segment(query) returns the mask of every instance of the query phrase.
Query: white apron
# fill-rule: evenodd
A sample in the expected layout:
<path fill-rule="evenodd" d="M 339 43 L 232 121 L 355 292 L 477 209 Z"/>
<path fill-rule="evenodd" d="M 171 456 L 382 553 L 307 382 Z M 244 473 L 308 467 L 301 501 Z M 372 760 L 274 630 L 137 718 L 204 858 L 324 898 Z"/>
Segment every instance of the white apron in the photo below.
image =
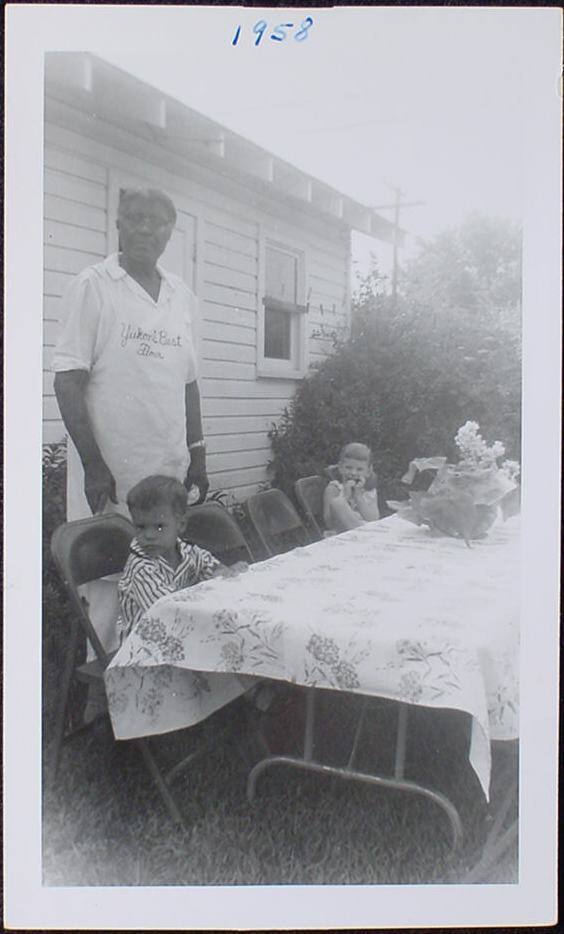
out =
<path fill-rule="evenodd" d="M 161 289 L 156 303 L 119 265 L 116 255 L 82 273 L 72 282 L 64 301 L 68 307 L 66 323 L 55 354 L 54 368 L 59 371 L 86 367 L 90 372 L 86 393 L 86 402 L 95 437 L 105 462 L 115 478 L 118 504 L 107 503 L 105 511 L 117 511 L 127 516 L 126 495 L 134 484 L 152 474 L 163 474 L 183 480 L 190 463 L 186 440 L 185 385 L 197 376 L 191 329 L 191 303 L 196 298 L 180 279 L 161 270 Z M 108 579 L 87 587 L 93 623 L 106 649 L 110 650 L 116 647 L 117 582 Z M 69 520 L 92 515 L 84 494 L 84 472 L 76 449 L 69 439 L 68 456 L 67 515 Z"/>

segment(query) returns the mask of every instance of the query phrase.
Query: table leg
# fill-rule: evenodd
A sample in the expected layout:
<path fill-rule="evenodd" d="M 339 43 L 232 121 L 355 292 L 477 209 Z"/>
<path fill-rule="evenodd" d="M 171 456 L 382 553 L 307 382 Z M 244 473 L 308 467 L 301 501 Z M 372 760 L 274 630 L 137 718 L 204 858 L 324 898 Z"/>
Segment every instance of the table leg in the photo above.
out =
<path fill-rule="evenodd" d="M 518 837 L 518 818 L 513 819 L 503 831 L 506 819 L 512 807 L 518 807 L 519 782 L 518 777 L 515 773 L 518 767 L 516 757 L 510 759 L 502 773 L 502 779 L 508 778 L 508 787 L 504 794 L 503 800 L 487 836 L 479 859 L 463 878 L 462 882 L 468 884 L 483 881 L 498 859 L 505 853 Z M 509 751 L 515 754 L 515 748 Z"/>
<path fill-rule="evenodd" d="M 267 769 L 276 765 L 285 765 L 304 770 L 361 782 L 385 788 L 393 788 L 423 796 L 438 805 L 448 817 L 451 827 L 453 852 L 460 847 L 463 837 L 462 825 L 458 812 L 452 803 L 445 795 L 403 777 L 407 726 L 407 705 L 401 705 L 398 717 L 398 735 L 396 745 L 396 760 L 394 777 L 386 777 L 353 769 L 350 765 L 354 757 L 360 734 L 358 726 L 349 763 L 344 767 L 332 766 L 313 760 L 313 743 L 315 696 L 315 689 L 308 689 L 306 697 L 306 719 L 304 731 L 304 752 L 302 758 L 286 755 L 270 755 L 258 762 L 250 771 L 247 782 L 247 795 L 249 802 L 253 802 L 258 778 Z"/>
<path fill-rule="evenodd" d="M 358 720 L 352 747 L 347 766 L 348 768 L 352 768 L 358 749 L 360 741 L 360 738 L 364 722 L 367 705 L 367 698 L 363 697 L 362 705 Z"/>
<path fill-rule="evenodd" d="M 402 779 L 404 775 L 406 746 L 407 734 L 407 724 L 408 710 L 407 705 L 400 702 L 398 710 L 398 725 L 396 741 L 396 748 L 394 774 L 397 779 Z"/>
<path fill-rule="evenodd" d="M 314 729 L 315 721 L 315 693 L 313 687 L 306 690 L 306 715 L 304 733 L 304 751 L 303 755 L 304 761 L 309 762 L 313 760 Z"/>

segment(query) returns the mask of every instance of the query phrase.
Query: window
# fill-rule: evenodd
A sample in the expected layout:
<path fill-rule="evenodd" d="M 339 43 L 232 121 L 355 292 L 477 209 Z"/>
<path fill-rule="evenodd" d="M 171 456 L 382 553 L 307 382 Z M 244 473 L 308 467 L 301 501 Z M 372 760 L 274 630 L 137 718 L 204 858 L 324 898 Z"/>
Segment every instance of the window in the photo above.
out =
<path fill-rule="evenodd" d="M 266 242 L 264 249 L 264 297 L 260 314 L 258 368 L 259 375 L 266 376 L 297 378 L 305 373 L 305 306 L 299 302 L 303 301 L 304 283 L 304 258 L 302 253 L 272 242 Z"/>

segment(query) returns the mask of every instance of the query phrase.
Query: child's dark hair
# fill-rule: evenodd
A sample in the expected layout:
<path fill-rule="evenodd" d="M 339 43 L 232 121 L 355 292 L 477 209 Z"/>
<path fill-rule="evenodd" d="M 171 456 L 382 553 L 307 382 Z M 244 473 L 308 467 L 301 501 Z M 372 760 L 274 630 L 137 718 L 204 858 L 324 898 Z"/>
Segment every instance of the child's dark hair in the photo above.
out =
<path fill-rule="evenodd" d="M 370 466 L 372 463 L 372 453 L 369 447 L 362 443 L 356 442 L 352 442 L 343 446 L 340 452 L 339 458 L 339 462 L 341 462 L 348 457 L 357 460 L 366 461 Z"/>
<path fill-rule="evenodd" d="M 184 516 L 187 508 L 187 492 L 182 483 L 175 478 L 162 475 L 152 475 L 138 482 L 128 493 L 126 497 L 127 505 L 130 511 L 135 510 L 144 512 L 158 506 L 169 505 L 176 515 Z"/>

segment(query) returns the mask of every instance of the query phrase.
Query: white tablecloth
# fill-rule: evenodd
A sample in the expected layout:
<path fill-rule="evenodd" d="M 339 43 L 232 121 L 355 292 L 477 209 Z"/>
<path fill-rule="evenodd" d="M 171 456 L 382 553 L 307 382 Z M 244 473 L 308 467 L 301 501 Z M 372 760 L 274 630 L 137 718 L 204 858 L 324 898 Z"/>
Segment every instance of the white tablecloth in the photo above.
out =
<path fill-rule="evenodd" d="M 254 565 L 238 578 L 206 582 L 158 601 L 125 641 L 105 675 L 110 714 L 117 739 L 154 734 L 194 724 L 245 690 L 237 674 L 280 679 L 299 684 L 384 697 L 415 704 L 467 711 L 473 717 L 470 759 L 487 797 L 490 771 L 490 739 L 512 739 L 518 736 L 519 573 L 520 545 L 518 516 L 493 528 L 488 537 L 467 547 L 463 541 L 436 536 L 395 516 Z"/>

